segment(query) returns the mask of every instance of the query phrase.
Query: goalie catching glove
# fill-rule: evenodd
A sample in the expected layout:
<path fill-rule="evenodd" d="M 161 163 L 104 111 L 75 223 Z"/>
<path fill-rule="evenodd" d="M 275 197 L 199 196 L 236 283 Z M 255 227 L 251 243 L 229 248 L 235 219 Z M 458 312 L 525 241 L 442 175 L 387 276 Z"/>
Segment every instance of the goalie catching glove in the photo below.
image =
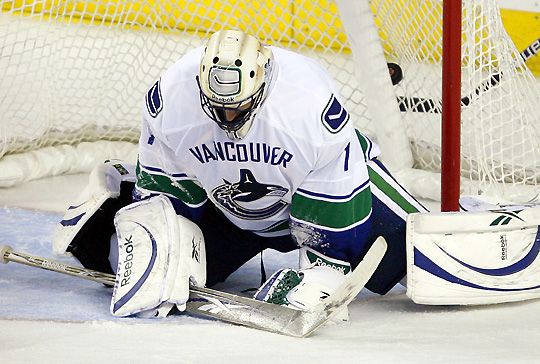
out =
<path fill-rule="evenodd" d="M 115 273 L 108 258 L 112 251 L 110 241 L 114 231 L 113 217 L 118 210 L 132 202 L 132 191 L 136 179 L 134 166 L 117 160 L 112 160 L 96 166 L 90 175 L 88 185 L 69 208 L 61 221 L 57 226 L 53 238 L 53 250 L 55 254 L 71 254 L 79 260 L 85 268 L 96 270 L 106 273 Z"/>
<path fill-rule="evenodd" d="M 304 311 L 308 311 L 334 292 L 345 280 L 351 269 L 350 264 L 340 260 L 329 258 L 314 250 L 303 246 L 299 251 L 300 257 L 300 270 L 295 270 L 286 268 L 278 270 L 261 286 L 253 297 L 258 300 L 281 305 L 285 305 L 291 308 Z M 345 321 L 348 319 L 348 311 L 346 307 L 335 319 Z"/>
<path fill-rule="evenodd" d="M 118 247 L 118 266 L 115 285 L 111 305 L 111 313 L 116 316 L 129 316 L 134 314 L 145 317 L 165 317 L 175 305 L 180 311 L 184 311 L 189 297 L 189 284 L 202 288 L 206 281 L 206 259 L 204 239 L 201 231 L 196 224 L 185 218 L 177 215 L 169 199 L 160 195 L 127 206 L 118 211 L 114 220 L 117 233 Z"/>

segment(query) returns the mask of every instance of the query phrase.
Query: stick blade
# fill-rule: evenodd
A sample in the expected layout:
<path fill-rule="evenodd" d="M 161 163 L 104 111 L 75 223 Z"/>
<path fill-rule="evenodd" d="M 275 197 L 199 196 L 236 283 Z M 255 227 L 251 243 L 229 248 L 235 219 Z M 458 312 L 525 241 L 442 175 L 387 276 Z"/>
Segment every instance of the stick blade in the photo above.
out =
<path fill-rule="evenodd" d="M 190 290 L 190 296 L 186 309 L 190 314 L 213 318 L 224 321 L 252 328 L 285 335 L 297 337 L 302 337 L 304 328 L 297 326 L 301 323 L 296 319 L 304 313 L 301 311 L 282 306 L 228 293 L 205 288 L 192 287 Z"/>
<path fill-rule="evenodd" d="M 325 299 L 311 311 L 305 312 L 299 319 L 303 320 L 304 331 L 301 337 L 307 337 L 335 316 L 343 308 L 347 306 L 358 294 L 369 280 L 380 263 L 386 252 L 387 248 L 387 243 L 383 237 L 378 237 L 374 243 L 358 266 L 354 270 L 348 278 L 338 289 Z"/>
<path fill-rule="evenodd" d="M 187 311 L 192 314 L 215 318 L 220 320 L 274 333 L 296 337 L 307 337 L 338 313 L 341 309 L 352 301 L 368 281 L 379 264 L 387 249 L 386 241 L 381 236 L 374 243 L 364 258 L 343 284 L 331 295 L 325 299 L 311 311 L 301 311 L 290 308 L 206 288 L 200 288 L 192 287 L 190 291 L 190 299 L 187 304 Z"/>

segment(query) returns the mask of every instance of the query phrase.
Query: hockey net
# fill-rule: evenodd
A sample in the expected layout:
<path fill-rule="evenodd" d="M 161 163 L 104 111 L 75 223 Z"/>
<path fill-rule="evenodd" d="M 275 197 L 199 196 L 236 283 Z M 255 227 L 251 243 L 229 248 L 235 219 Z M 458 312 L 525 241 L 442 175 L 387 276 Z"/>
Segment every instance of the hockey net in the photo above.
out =
<path fill-rule="evenodd" d="M 85 171 L 106 158 L 135 159 L 139 130 L 141 99 L 147 89 L 163 71 L 189 50 L 201 44 L 208 35 L 222 28 L 239 28 L 254 34 L 267 43 L 289 48 L 318 59 L 334 77 L 358 128 L 375 139 L 382 147 L 384 160 L 405 184 L 421 197 L 437 198 L 440 166 L 440 130 L 442 7 L 438 0 L 313 1 L 309 0 L 226 1 L 212 0 L 184 1 L 151 0 L 51 1 L 0 1 L 0 186 L 9 186 L 46 175 Z M 462 95 L 469 97 L 462 106 L 462 159 L 463 193 L 496 195 L 520 201 L 534 198 L 540 179 L 539 82 L 526 66 L 502 25 L 496 0 L 463 0 Z M 402 66 L 404 77 L 400 84 L 392 87 L 386 65 L 389 61 Z M 498 82 L 490 81 L 496 75 Z"/>

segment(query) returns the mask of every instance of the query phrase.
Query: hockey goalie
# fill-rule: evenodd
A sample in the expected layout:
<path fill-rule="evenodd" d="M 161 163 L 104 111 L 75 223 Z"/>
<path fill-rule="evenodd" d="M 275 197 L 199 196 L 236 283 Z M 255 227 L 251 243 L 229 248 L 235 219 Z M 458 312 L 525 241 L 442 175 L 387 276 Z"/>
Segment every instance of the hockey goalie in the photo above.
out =
<path fill-rule="evenodd" d="M 408 238 L 415 246 L 407 253 L 407 215 L 424 216 L 427 210 L 399 185 L 378 158 L 379 147 L 356 129 L 331 78 L 321 66 L 311 59 L 277 47 L 264 45 L 251 35 L 235 30 L 223 30 L 213 34 L 204 46 L 193 50 L 169 68 L 150 88 L 144 98 L 138 160 L 135 166 L 119 161 L 109 161 L 92 171 L 88 187 L 63 217 L 53 242 L 55 253 L 71 253 L 87 268 L 115 274 L 116 280 L 111 302 L 111 314 L 119 316 L 163 317 L 174 308 L 185 310 L 190 286 L 209 287 L 223 281 L 245 263 L 267 248 L 282 252 L 299 251 L 298 267 L 284 267 L 262 281 L 254 299 L 306 311 L 317 305 L 341 286 L 381 235 L 387 242 L 386 253 L 365 286 L 374 293 L 385 294 L 406 276 L 409 255 L 409 284 L 414 298 L 427 296 L 426 303 L 444 303 L 436 299 L 447 285 L 437 274 L 440 268 L 426 269 L 415 256 L 417 250 L 464 283 L 468 277 L 459 276 L 462 270 L 444 262 L 437 249 L 444 250 L 450 258 L 468 267 L 492 270 L 495 283 L 491 285 L 470 279 L 471 284 L 501 289 L 498 271 L 508 269 L 472 259 L 477 256 L 489 257 L 482 246 L 472 248 L 461 242 L 458 248 L 449 243 L 424 244 L 424 231 L 416 227 Z M 467 296 L 465 284 L 453 297 L 465 303 L 480 302 Z M 536 261 L 526 268 L 523 276 L 534 281 Z M 519 255 L 507 250 L 508 262 Z M 347 319 L 346 308 L 338 318 Z M 529 290 L 527 294 L 531 297 L 539 290 Z M 470 253 L 458 252 L 464 246 Z"/>
<path fill-rule="evenodd" d="M 133 166 L 120 161 L 110 161 L 93 170 L 87 189 L 67 212 L 54 238 L 55 253 L 72 253 L 86 268 L 117 274 L 110 311 L 117 316 L 135 315 L 163 316 L 175 306 L 180 310 L 184 309 L 190 285 L 213 287 L 266 248 L 282 252 L 299 251 L 298 266 L 280 269 L 264 279 L 255 294 L 255 299 L 307 311 L 341 286 L 381 235 L 387 242 L 387 252 L 366 286 L 374 292 L 385 294 L 406 275 L 405 232 L 407 213 L 426 210 L 396 182 L 378 159 L 379 147 L 355 128 L 332 79 L 318 63 L 304 56 L 276 47 L 265 45 L 251 35 L 235 30 L 223 30 L 213 34 L 204 46 L 191 51 L 169 68 L 149 89 L 143 100 L 143 114 L 137 164 Z M 345 309 L 340 318 L 347 319 Z"/>

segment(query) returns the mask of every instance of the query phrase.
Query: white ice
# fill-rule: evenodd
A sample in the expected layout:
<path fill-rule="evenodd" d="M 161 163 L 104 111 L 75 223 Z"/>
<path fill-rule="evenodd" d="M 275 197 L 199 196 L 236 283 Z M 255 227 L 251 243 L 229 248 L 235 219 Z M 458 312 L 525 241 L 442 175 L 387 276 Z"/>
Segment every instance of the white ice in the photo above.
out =
<path fill-rule="evenodd" d="M 299 363 L 416 363 L 540 363 L 540 300 L 478 307 L 432 307 L 416 305 L 406 297 L 404 288 L 399 287 L 382 297 L 363 291 L 350 306 L 350 321 L 344 324 L 323 327 L 309 339 L 296 339 L 214 321 L 184 316 L 171 317 L 161 320 L 115 319 L 109 313 L 110 290 L 99 284 L 11 263 L 0 266 L 0 363 L 41 363 L 93 363 L 104 362 L 127 363 Z M 10 244 L 15 250 L 51 257 L 51 234 L 64 209 L 86 182 L 85 174 L 31 182 L 13 189 L 0 190 L 0 245 Z M 257 286 L 259 282 L 259 260 L 255 257 L 218 289 L 233 291 Z M 264 257 L 268 273 L 282 266 L 295 266 L 295 255 L 267 252 Z M 62 258 L 66 262 L 77 264 L 71 258 Z"/>

